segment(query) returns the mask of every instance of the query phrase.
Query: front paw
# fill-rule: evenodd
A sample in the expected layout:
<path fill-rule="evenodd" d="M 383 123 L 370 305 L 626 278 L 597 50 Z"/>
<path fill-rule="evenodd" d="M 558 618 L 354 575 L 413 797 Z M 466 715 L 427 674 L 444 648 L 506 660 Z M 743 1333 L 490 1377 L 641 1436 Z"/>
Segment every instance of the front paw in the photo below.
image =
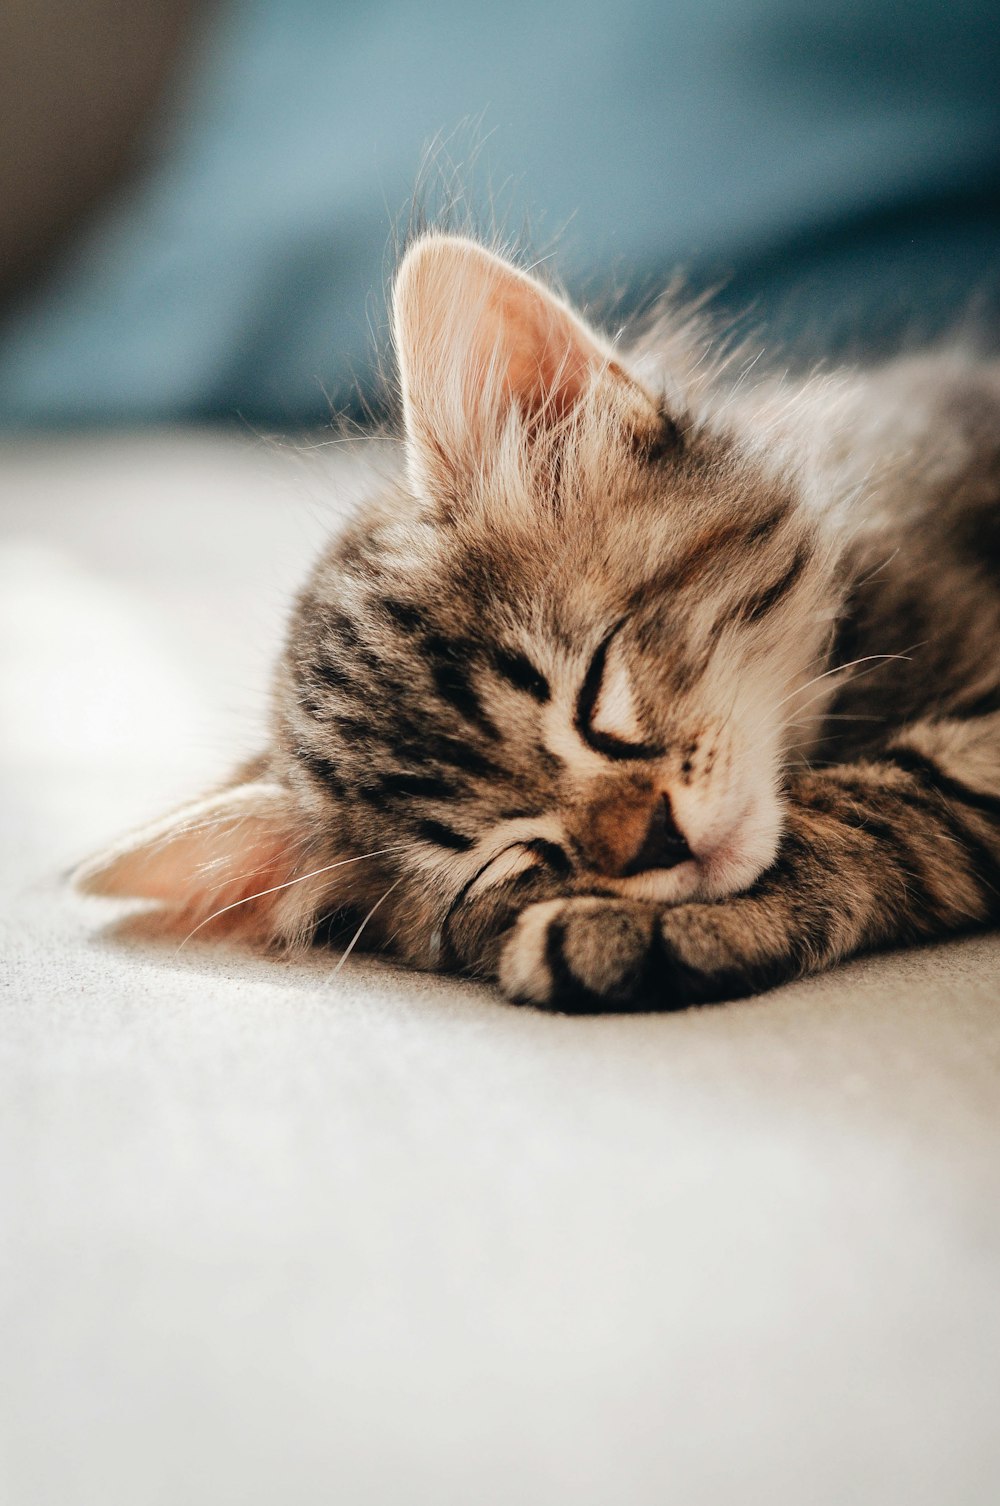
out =
<path fill-rule="evenodd" d="M 740 997 L 781 981 L 797 972 L 765 927 L 754 926 L 754 917 L 738 904 L 693 903 L 659 911 L 643 903 L 593 897 L 576 897 L 536 903 L 523 911 L 502 949 L 499 968 L 500 987 L 511 1000 L 569 1013 L 639 1010 L 668 1010 Z"/>
<path fill-rule="evenodd" d="M 538 903 L 525 908 L 502 950 L 499 969 L 500 987 L 511 1000 L 570 1013 L 587 1013 L 652 1007 L 653 963 L 656 939 L 656 913 L 651 908 L 627 901 L 586 897 L 576 897 Z"/>

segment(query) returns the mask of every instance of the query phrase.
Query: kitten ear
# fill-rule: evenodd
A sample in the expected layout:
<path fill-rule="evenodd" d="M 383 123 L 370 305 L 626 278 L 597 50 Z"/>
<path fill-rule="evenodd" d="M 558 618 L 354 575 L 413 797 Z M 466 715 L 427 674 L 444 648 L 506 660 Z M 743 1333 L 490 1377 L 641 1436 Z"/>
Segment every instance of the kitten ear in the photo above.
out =
<path fill-rule="evenodd" d="M 422 494 L 452 491 L 463 474 L 476 473 L 489 446 L 496 444 L 513 413 L 521 416 L 530 435 L 556 428 L 588 395 L 614 407 L 624 427 L 653 439 L 664 423 L 652 397 L 621 365 L 608 345 L 563 302 L 541 284 L 470 240 L 432 234 L 416 242 L 404 257 L 396 279 L 393 301 L 394 338 L 401 378 L 411 479 Z"/>
<path fill-rule="evenodd" d="M 287 788 L 275 782 L 259 779 L 240 783 L 195 802 L 132 834 L 114 847 L 81 865 L 72 876 L 76 887 L 89 894 L 157 900 L 160 907 L 128 921 L 128 930 L 146 935 L 186 935 L 196 928 L 214 938 L 225 936 L 256 942 L 293 942 L 302 935 L 315 913 L 323 888 L 322 876 L 298 880 L 310 867 L 305 820 Z"/>

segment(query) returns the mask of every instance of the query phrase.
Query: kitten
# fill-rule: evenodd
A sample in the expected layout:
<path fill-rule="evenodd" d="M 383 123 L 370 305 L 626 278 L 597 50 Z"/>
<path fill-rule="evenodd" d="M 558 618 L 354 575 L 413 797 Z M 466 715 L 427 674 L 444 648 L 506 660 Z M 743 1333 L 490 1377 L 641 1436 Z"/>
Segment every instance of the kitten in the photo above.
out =
<path fill-rule="evenodd" d="M 227 785 L 88 864 L 79 876 L 84 890 L 158 901 L 150 923 L 171 934 L 205 933 L 291 947 L 347 923 L 410 964 L 495 978 L 510 999 L 567 1011 L 674 1007 L 759 991 L 872 947 L 917 941 L 995 922 L 1000 906 L 1000 369 L 953 357 L 911 359 L 865 374 L 736 389 L 709 375 L 697 332 L 667 322 L 631 356 L 614 348 L 541 283 L 470 240 L 430 233 L 409 248 L 394 283 L 393 322 L 405 417 L 405 473 L 329 547 L 296 603 L 276 682 L 270 748 Z"/>

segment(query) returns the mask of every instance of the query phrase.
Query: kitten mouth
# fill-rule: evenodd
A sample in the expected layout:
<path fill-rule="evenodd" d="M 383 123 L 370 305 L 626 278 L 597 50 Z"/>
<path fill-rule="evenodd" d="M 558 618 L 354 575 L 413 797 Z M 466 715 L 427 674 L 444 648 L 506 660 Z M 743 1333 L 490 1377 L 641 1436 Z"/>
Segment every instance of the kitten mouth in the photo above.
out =
<path fill-rule="evenodd" d="M 612 879 L 602 878 L 601 883 L 623 897 L 668 904 L 680 903 L 694 897 L 701 891 L 704 864 L 695 857 L 669 868 L 649 869 L 629 877 Z"/>
<path fill-rule="evenodd" d="M 713 900 L 740 892 L 750 886 L 775 858 L 781 816 L 777 811 L 773 814 L 751 797 L 734 820 L 717 836 L 694 850 L 692 858 L 669 868 L 653 868 L 631 876 L 612 879 L 602 877 L 601 884 L 623 897 L 665 904 L 678 904 L 693 900 Z"/>

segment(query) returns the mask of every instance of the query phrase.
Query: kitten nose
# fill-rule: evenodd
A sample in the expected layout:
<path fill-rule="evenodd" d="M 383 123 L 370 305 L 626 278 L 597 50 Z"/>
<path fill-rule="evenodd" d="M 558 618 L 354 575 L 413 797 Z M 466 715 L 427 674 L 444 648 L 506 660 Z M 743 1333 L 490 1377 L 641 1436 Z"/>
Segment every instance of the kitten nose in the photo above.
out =
<path fill-rule="evenodd" d="M 623 877 L 632 876 L 653 869 L 668 869 L 694 857 L 687 841 L 675 823 L 668 794 L 664 793 L 654 804 L 650 820 L 641 845 L 620 872 Z"/>

